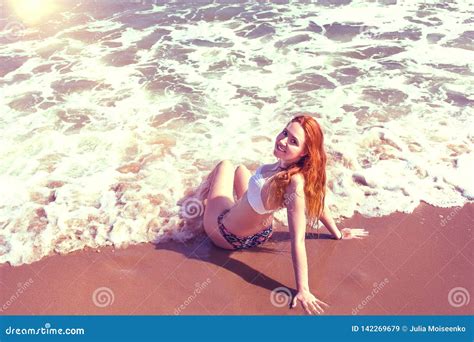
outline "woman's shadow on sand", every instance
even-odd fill
[[[290,233],[282,230],[281,224],[277,224],[271,237],[266,243],[259,246],[247,249],[234,251],[223,249],[214,245],[208,236],[202,231],[198,232],[196,236],[189,240],[181,242],[175,241],[160,242],[155,244],[155,249],[160,250],[168,250],[176,253],[180,253],[187,259],[191,259],[209,263],[216,267],[209,267],[209,271],[213,276],[224,269],[235,274],[250,284],[272,291],[278,288],[284,287],[288,288],[294,296],[297,291],[293,288],[289,288],[285,285],[253,267],[248,263],[241,261],[234,257],[242,252],[248,255],[241,255],[241,260],[250,261],[255,260],[255,264],[262,265],[262,264],[269,265],[272,261],[266,260],[283,254],[291,260],[290,244],[291,240]],[[331,239],[330,234],[320,233],[306,233],[306,239]],[[188,221],[187,224],[193,224],[197,225],[202,224],[197,217],[194,223]],[[266,258],[264,263],[261,258]]]

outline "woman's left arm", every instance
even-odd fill
[[[328,207],[325,204],[324,209],[320,219],[324,225],[336,239],[360,239],[368,236],[368,232],[364,229],[358,228],[344,228],[341,230],[338,229],[333,219]]]
[[[324,209],[322,214],[320,218],[321,221],[324,225],[336,239],[341,239],[342,237],[342,233],[337,227],[334,221],[327,205],[324,205]]]

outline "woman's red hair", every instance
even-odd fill
[[[294,164],[287,169],[279,172],[273,177],[269,184],[270,188],[272,201],[279,206],[283,206],[286,189],[293,175],[299,173],[303,175],[305,182],[304,189],[305,197],[306,215],[311,226],[314,226],[315,222],[318,221],[324,209],[324,204],[326,192],[326,165],[327,157],[324,148],[324,138],[322,129],[316,120],[312,117],[308,115],[295,116],[288,124],[296,121],[301,125],[305,133],[305,151],[307,154]]]

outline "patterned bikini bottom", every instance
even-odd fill
[[[218,217],[217,221],[219,229],[223,237],[233,246],[235,250],[242,249],[250,248],[261,244],[267,241],[272,233],[272,227],[271,225],[263,230],[251,236],[239,237],[232,233],[228,231],[222,222],[224,217],[231,209],[225,209]]]

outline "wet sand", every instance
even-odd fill
[[[98,250],[88,249],[64,255],[52,255],[32,264],[15,267],[5,264],[0,266],[1,286],[0,315],[50,315],[61,314],[84,315],[174,315],[212,315],[236,314],[303,315],[303,308],[288,309],[286,296],[280,293],[272,298],[272,291],[282,286],[294,290],[295,283],[291,260],[289,233],[281,227],[277,227],[269,243],[257,249],[230,253],[212,246],[206,237],[201,235],[185,243],[170,242],[154,245],[150,243],[132,246],[123,249],[105,248]],[[314,294],[331,305],[324,314],[333,315],[464,315],[473,313],[474,300],[466,301],[474,292],[473,242],[472,238],[474,203],[467,204],[463,207],[439,208],[422,203],[412,214],[395,213],[382,218],[365,218],[358,214],[340,223],[339,227],[364,227],[371,233],[367,239],[338,241],[330,239],[327,231],[323,228],[318,239],[314,232],[307,235],[310,286]]]

